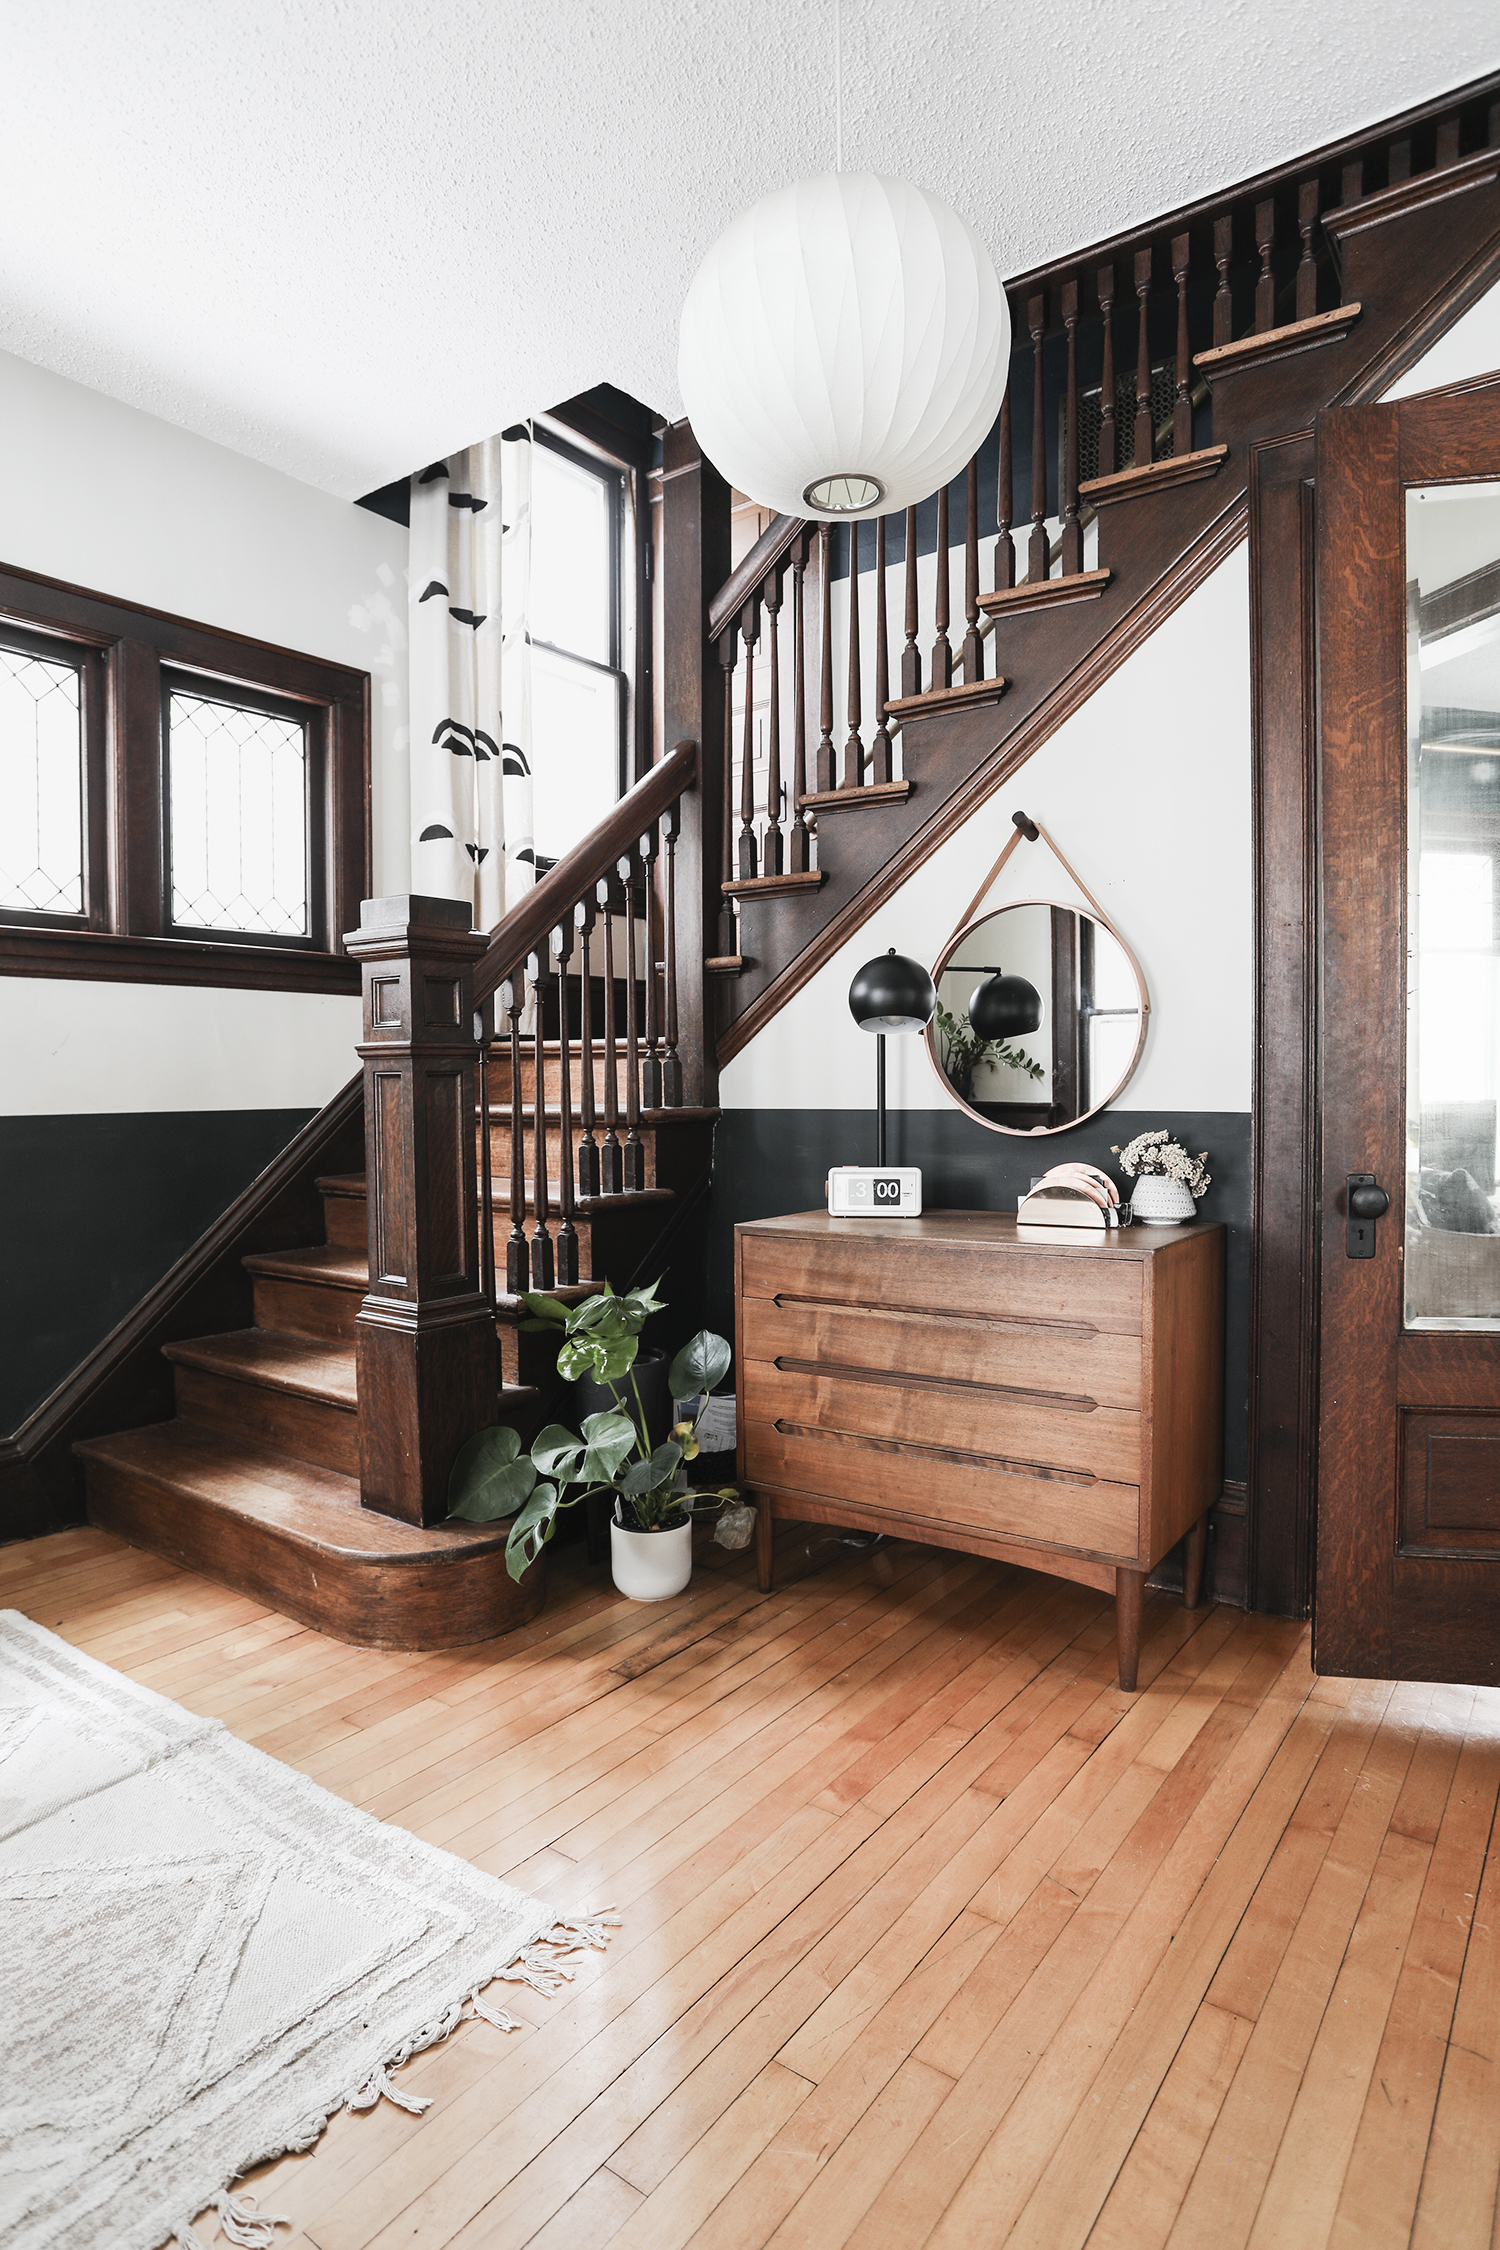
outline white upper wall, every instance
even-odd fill
[[[406,529],[209,440],[14,357],[0,352],[0,562],[371,673],[375,896],[406,891],[409,879],[409,768],[406,660]]]
[[[9,355],[0,354],[0,562],[367,671],[371,674],[375,893],[403,892],[409,883],[409,801],[406,689],[406,533],[403,528],[246,457]],[[0,977],[0,1114],[319,1107],[355,1070],[360,1006],[354,997]]]
[[[875,1049],[849,1016],[846,993],[857,968],[890,945],[931,967],[1002,847],[1018,807],[1048,828],[1141,963],[1152,1007],[1145,1053],[1120,1103],[1131,1108],[1246,1110],[1251,1101],[1253,945],[1248,560],[1242,544],[964,826],[947,839],[722,1072],[719,1098],[725,1107],[859,1108],[872,1098]],[[1040,896],[1086,906],[1044,844],[1021,843],[989,897],[992,904]],[[949,1102],[918,1038],[887,1041],[888,1099],[897,1108],[942,1108]]]
[[[1500,284],[1495,285],[1447,330],[1421,360],[1382,394],[1382,402],[1392,402],[1500,370]]]

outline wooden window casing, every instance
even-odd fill
[[[343,953],[343,934],[357,927],[361,900],[371,892],[370,687],[369,674],[0,565],[0,641],[81,662],[84,747],[84,910],[80,916],[0,912],[0,974],[351,992],[359,991],[358,965]],[[308,734],[308,935],[294,939],[173,927],[169,892],[166,701],[174,685],[302,718]]]

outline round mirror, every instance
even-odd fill
[[[1063,1131],[1113,1102],[1131,1077],[1144,1045],[1149,1003],[1139,967],[1123,941],[1103,919],[1053,901],[1022,901],[986,913],[957,933],[933,971],[939,1006],[925,1037],[934,1066],[953,1098],[977,1121],[996,1131],[1016,1134]]]

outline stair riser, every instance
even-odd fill
[[[359,1447],[356,1411],[261,1385],[240,1382],[179,1364],[174,1371],[178,1416],[346,1475],[359,1475]]]
[[[492,1114],[490,1132],[492,1182],[497,1191],[508,1189],[511,1163],[511,1127],[509,1121],[497,1123]],[[644,1164],[644,1187],[670,1183],[658,1181],[658,1135],[655,1127],[643,1124],[638,1129]],[[550,1181],[556,1182],[561,1168],[561,1135],[559,1122],[548,1120],[546,1135]],[[534,1128],[528,1120],[522,1143],[523,1166],[529,1189],[535,1156]],[[574,1120],[572,1136],[575,1190],[578,1177],[576,1152],[584,1145],[584,1129]],[[605,1136],[602,1124],[595,1124],[594,1145],[602,1152]],[[615,1135],[623,1152],[626,1128],[622,1120]]]
[[[253,1280],[254,1326],[300,1336],[352,1342],[356,1334],[356,1320],[363,1292],[312,1281],[300,1281],[281,1276],[254,1275]]]
[[[367,1204],[363,1197],[324,1194],[325,1240],[332,1246],[363,1251],[367,1248]]]
[[[578,1280],[608,1280],[621,1291],[629,1284],[636,1266],[666,1222],[673,1208],[670,1204],[632,1202],[631,1198],[621,1198],[619,1204],[575,1224],[578,1240]],[[507,1249],[512,1228],[508,1211],[494,1213],[492,1229],[497,1288],[507,1288]],[[555,1212],[549,1217],[548,1230],[552,1241],[555,1266],[559,1222]],[[535,1220],[529,1213],[523,1226],[529,1243],[535,1232]],[[528,1286],[539,1286],[533,1274]],[[532,1379],[507,1376],[507,1380]],[[554,1271],[554,1280],[563,1278]]]
[[[511,1097],[510,1056],[497,1048],[493,1051],[488,1073],[488,1097],[492,1113],[502,1108],[509,1109]],[[545,1101],[552,1108],[560,1103],[561,1083],[560,1054],[550,1053],[544,1057]],[[535,1102],[536,1073],[534,1052],[522,1050],[522,1100],[529,1107]],[[575,1109],[581,1098],[584,1080],[582,1055],[575,1042],[570,1065],[570,1098]],[[601,1045],[596,1041],[593,1060],[596,1107],[602,1112],[606,1080],[605,1064]],[[627,1074],[624,1040],[617,1047],[616,1066],[617,1106],[623,1115]],[[643,1091],[642,1106],[648,1106]],[[644,1060],[644,1045],[639,1050]]]

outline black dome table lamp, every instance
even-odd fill
[[[975,987],[969,1002],[969,1016],[973,1031],[987,1041],[1006,1041],[1037,1031],[1042,1021],[1042,999],[1035,987],[1026,978],[1014,973],[995,972]]]
[[[890,949],[887,954],[870,960],[856,974],[849,989],[848,1004],[855,1024],[877,1037],[877,1167],[886,1165],[885,1035],[925,1031],[937,1006],[937,994],[932,978],[921,964]]]

